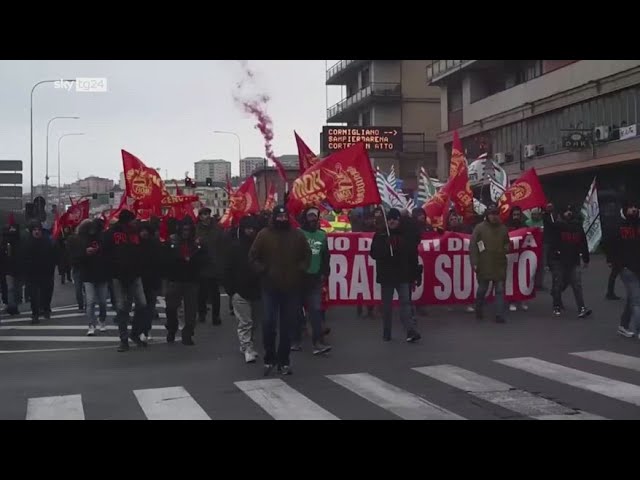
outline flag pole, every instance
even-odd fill
[[[388,222],[385,209],[384,206],[380,205],[383,213],[383,216],[385,223],[386,230],[389,238],[390,238],[390,232],[388,224]],[[389,244],[390,251],[392,258],[394,255],[393,249],[391,245],[391,244]]]

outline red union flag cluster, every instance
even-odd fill
[[[506,190],[499,200],[500,215],[503,221],[507,219],[512,208],[518,206],[523,210],[544,206],[546,203],[546,198],[535,169],[533,168],[527,171]]]
[[[228,228],[241,218],[248,215],[259,213],[260,207],[256,189],[254,177],[251,176],[234,192],[229,185],[229,208],[220,221],[220,225],[224,228]]]
[[[63,229],[67,227],[74,229],[84,220],[89,218],[90,208],[90,199],[84,199],[71,205],[65,213],[55,219],[52,232],[53,237],[56,238],[61,234]]]

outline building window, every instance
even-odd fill
[[[371,126],[371,112],[367,110],[368,111],[363,111],[361,115],[362,120],[361,121],[361,126],[365,127],[370,126]]]
[[[362,86],[361,88],[363,89],[367,87],[371,84],[371,79],[370,68],[366,67],[362,69],[361,74],[361,82]]]

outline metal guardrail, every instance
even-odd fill
[[[360,90],[352,96],[346,98],[327,109],[327,119],[329,119],[367,98],[372,96],[395,97],[402,97],[401,83],[373,83],[368,86]]]
[[[326,80],[328,80],[343,70],[344,70],[357,60],[341,60],[335,64],[327,70],[326,75]]]
[[[427,65],[426,70],[427,82],[430,82],[434,78],[456,68],[460,68],[465,62],[469,62],[469,60],[434,60],[431,64]]]

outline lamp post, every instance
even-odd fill
[[[75,136],[84,135],[84,133],[67,133],[69,134],[64,134],[59,137],[58,142],[58,150],[57,154],[58,158],[58,205],[61,205],[61,191],[60,180],[61,176],[60,171],[60,145],[63,138],[70,136]]]
[[[35,83],[31,89],[30,98],[30,191],[31,201],[34,197],[33,188],[34,188],[33,181],[33,95],[36,88],[40,85],[46,83],[55,83],[61,80],[45,80]],[[67,79],[62,81],[69,82],[73,82],[76,80],[71,80]]]
[[[45,171],[46,169],[45,182],[45,200],[48,196],[48,185],[49,177],[48,173],[49,163],[49,136],[50,126],[53,121],[59,119],[78,119],[81,117],[75,116],[57,116],[50,119],[47,125],[46,142],[46,164]]]

